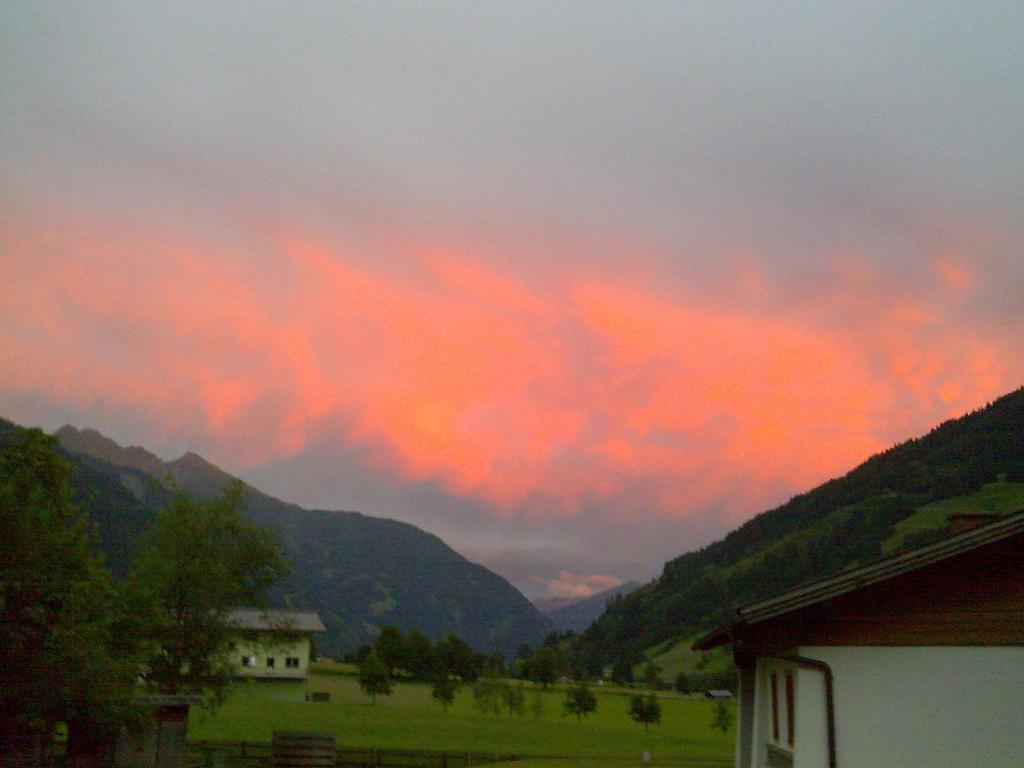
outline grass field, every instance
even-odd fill
[[[535,689],[529,687],[526,698],[527,710],[524,715],[485,715],[474,708],[469,687],[464,687],[447,713],[431,699],[428,685],[398,682],[391,697],[379,697],[375,705],[360,691],[356,678],[343,666],[318,666],[310,677],[309,690],[330,692],[329,703],[292,702],[273,698],[273,684],[241,684],[215,713],[194,709],[190,722],[190,740],[270,741],[273,729],[334,732],[339,747],[366,747],[515,754],[533,758],[515,763],[518,768],[572,768],[596,763],[609,768],[638,765],[643,751],[651,752],[652,765],[730,765],[734,734],[711,729],[712,705],[700,699],[661,698],[662,722],[646,731],[627,716],[628,696],[625,691],[593,689],[598,699],[598,711],[581,722],[562,714],[564,691],[556,689],[540,693],[544,711],[539,717],[530,711]]]
[[[721,647],[709,652],[694,651],[691,647],[696,637],[684,637],[680,636],[654,646],[645,652],[645,657],[653,661],[660,669],[659,674],[662,680],[671,684],[680,671],[689,675],[706,675],[725,671],[731,659],[731,654]],[[643,680],[646,661],[637,665],[634,670],[634,679]]]
[[[923,531],[940,528],[946,525],[950,514],[959,512],[976,511],[987,511],[1001,513],[1008,513],[1024,509],[1024,483],[1015,483],[1001,481],[985,485],[975,493],[934,502],[920,508],[913,514],[896,524],[894,534],[882,544],[883,553],[888,555],[898,550],[907,536]]]

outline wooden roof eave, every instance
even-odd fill
[[[692,644],[693,650],[707,650],[729,643],[735,643],[748,627],[804,609],[856,590],[1010,537],[1024,532],[1024,510],[996,521],[939,541],[801,586],[773,597],[738,608],[734,619],[713,629]]]

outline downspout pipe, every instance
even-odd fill
[[[825,681],[827,728],[827,740],[829,768],[837,768],[835,729],[835,720],[833,674],[831,667],[825,662],[817,659],[796,655],[781,655],[777,656],[764,654],[757,654],[764,657],[788,662],[796,666],[813,670],[822,673]]]

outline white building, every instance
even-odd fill
[[[732,620],[698,640],[693,648],[704,651],[730,642],[740,674],[739,715],[735,764],[737,768],[1020,768],[1024,763],[1024,514],[1019,512],[939,541],[740,608]]]
[[[231,612],[227,621],[237,632],[233,653],[236,666],[236,676],[268,680],[300,680],[304,683],[308,677],[312,634],[324,633],[325,628],[318,615],[311,611],[281,611],[273,610],[242,609]]]

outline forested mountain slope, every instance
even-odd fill
[[[302,509],[245,486],[251,519],[279,530],[294,570],[273,596],[275,603],[317,609],[329,632],[317,641],[322,651],[336,655],[373,639],[380,626],[393,623],[405,632],[416,627],[435,639],[454,632],[479,651],[513,653],[523,644],[536,644],[550,629],[550,624],[521,593],[500,576],[462,557],[437,537],[411,525],[352,512]],[[199,498],[209,498],[235,479],[193,452],[167,463],[142,448],[124,448],[95,431],[64,427],[56,433],[72,464],[76,502],[83,503],[97,531],[108,562],[116,573],[122,573],[143,538],[155,510],[169,498],[171,488],[185,490]],[[17,430],[14,425],[0,420],[0,444]]]
[[[715,622],[726,609],[944,535],[941,527],[927,525],[896,527],[904,519],[928,520],[928,512],[918,512],[938,500],[978,493],[977,499],[987,497],[980,489],[992,481],[1024,482],[1024,389],[1019,389],[968,415],[942,424],[923,437],[910,440],[872,457],[841,478],[834,479],[772,510],[759,514],[720,541],[667,562],[659,579],[612,603],[607,611],[577,642],[576,649],[593,669],[621,658],[638,660],[642,651],[666,640],[700,630]]]

